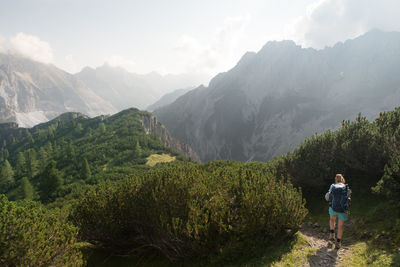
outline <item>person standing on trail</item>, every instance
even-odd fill
[[[326,193],[325,198],[329,203],[330,229],[329,242],[335,242],[335,234],[336,218],[338,218],[338,229],[336,243],[334,248],[339,249],[341,246],[341,241],[343,234],[344,227],[344,223],[348,218],[350,204],[351,194],[351,190],[345,182],[345,180],[342,174],[336,174],[335,179],[335,183],[331,185],[328,192]]]

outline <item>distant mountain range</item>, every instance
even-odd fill
[[[32,126],[38,123],[46,121],[62,113],[69,111],[79,111],[91,116],[114,113],[117,111],[115,107],[100,97],[82,81],[74,76],[51,65],[40,63],[21,57],[5,54],[0,54],[0,122],[17,122],[22,126]]]
[[[106,64],[95,69],[87,67],[75,75],[80,79],[97,94],[104,99],[107,99],[116,109],[121,110],[132,107],[143,109],[160,99],[164,94],[169,93],[179,88],[193,87],[202,83],[207,78],[203,75],[187,74],[173,75],[169,74],[163,76],[154,72],[142,75],[128,72],[121,68],[117,67],[112,67]]]
[[[161,75],[153,72],[145,75],[130,73],[119,67],[112,67],[106,64],[95,69],[87,67],[75,75],[70,74],[52,65],[40,63],[29,59],[14,55],[0,53],[0,122],[16,122],[23,127],[30,127],[49,120],[62,113],[71,111],[83,113],[90,116],[94,116],[102,114],[112,114],[124,109],[132,107],[143,109],[155,102],[163,95],[178,88],[183,88],[199,84],[205,80],[205,76],[188,74],[174,75]]]
[[[269,42],[257,53],[247,52],[234,68],[213,78],[208,87],[201,86],[185,94],[169,105],[156,110],[155,114],[174,137],[190,145],[199,155],[202,161],[222,159],[244,161],[264,161],[293,149],[305,138],[328,129],[337,129],[341,124],[342,120],[353,119],[360,113],[370,119],[378,116],[380,112],[392,109],[400,104],[400,33],[374,30],[352,40],[319,50],[301,48],[291,41]]]

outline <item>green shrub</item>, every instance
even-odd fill
[[[59,214],[47,210],[40,205],[34,202],[25,202],[18,205],[8,201],[4,195],[0,195],[0,266],[83,266],[82,254],[75,246],[77,229],[69,223],[61,220]]]
[[[89,190],[74,207],[71,218],[78,227],[82,238],[102,248],[125,254],[151,249],[159,251],[171,259],[211,253],[221,253],[226,247],[243,245],[254,238],[263,238],[268,241],[290,231],[295,232],[307,213],[300,191],[292,187],[290,183],[277,180],[269,173],[264,164],[246,164],[218,162],[213,164],[200,165],[176,163],[164,165],[141,175],[115,183],[104,183]]]

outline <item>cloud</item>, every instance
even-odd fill
[[[62,68],[70,73],[75,73],[79,72],[80,69],[72,54],[65,55],[64,60],[65,61],[64,68]]]
[[[356,37],[372,29],[377,28],[386,31],[400,31],[400,19],[397,13],[400,8],[400,1],[396,0],[320,0],[308,7],[305,15],[299,18],[287,28],[286,35],[289,39],[293,39],[299,43],[306,47],[322,48],[326,46],[332,46],[337,42]]]
[[[104,60],[106,63],[113,67],[120,67],[124,69],[129,72],[135,72],[136,68],[136,64],[132,61],[124,58],[118,55],[112,55],[114,56],[106,57]]]
[[[236,63],[237,59],[235,54],[235,50],[238,44],[244,36],[245,30],[250,20],[250,16],[240,16],[236,17],[229,17],[225,19],[222,27],[217,28],[214,37],[208,42],[202,43],[195,38],[189,35],[182,35],[177,42],[175,47],[185,72],[200,72],[212,74],[219,71],[224,71],[231,67]]]
[[[47,63],[53,62],[53,53],[50,44],[46,42],[39,39],[38,37],[20,32],[14,36],[10,38],[8,46],[9,46],[9,51],[12,53],[18,54],[36,61]]]

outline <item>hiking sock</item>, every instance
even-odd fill
[[[334,233],[334,229],[332,229],[331,228],[330,233]]]
[[[337,238],[337,243],[340,243],[341,241],[341,239],[339,238]]]

